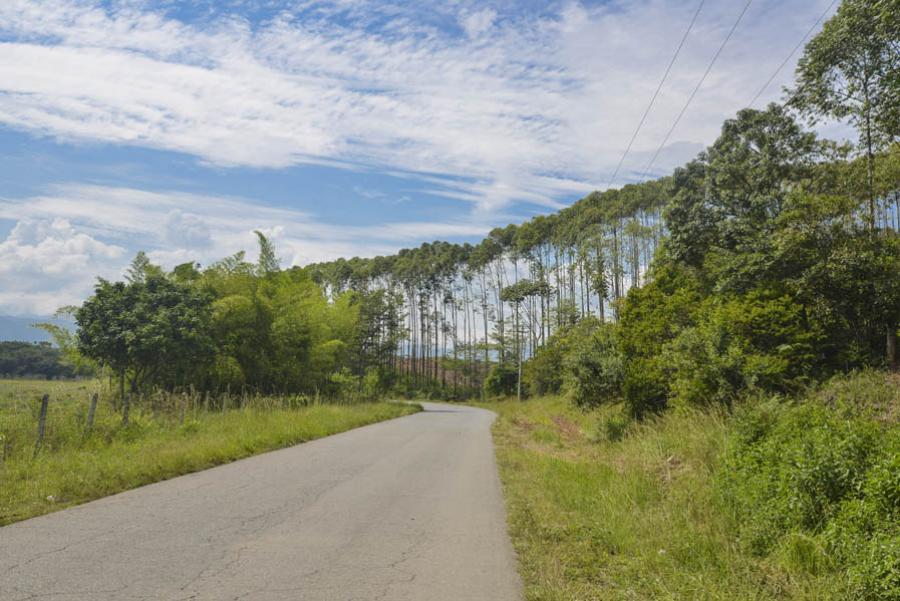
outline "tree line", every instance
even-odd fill
[[[11,378],[34,378],[57,379],[74,377],[79,374],[74,367],[64,362],[61,351],[53,346],[48,342],[39,342],[35,343],[14,341],[0,341],[0,377]]]

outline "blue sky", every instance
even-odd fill
[[[96,276],[116,278],[139,249],[167,267],[192,259],[205,264],[244,248],[253,255],[253,229],[271,235],[286,265],[357,255],[382,254],[432,239],[477,240],[492,227],[564,207],[591,190],[604,188],[699,2],[674,0],[611,2],[468,1],[421,2],[283,0],[277,1],[3,0],[0,9],[0,314],[45,314],[86,297]],[[829,4],[831,0],[756,0],[650,173],[661,174],[686,161],[714,139],[723,120],[745,106]],[[614,185],[636,181],[746,1],[708,1]],[[758,106],[775,99],[792,75],[794,59],[761,96]]]

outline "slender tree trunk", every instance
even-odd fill
[[[865,122],[866,149],[867,155],[867,187],[870,229],[874,232],[876,224],[876,215],[874,181],[874,162],[873,139],[871,116],[871,108],[869,94],[868,83],[864,84]]]

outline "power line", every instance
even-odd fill
[[[683,47],[688,36],[693,28],[699,14],[706,0],[701,0],[697,9],[694,14],[669,63],[666,70],[640,120],[638,125],[631,138],[613,174],[608,183],[607,187],[611,187],[615,180],[627,156],[659,94],[673,66]]]
[[[778,74],[802,46],[812,33],[829,13],[838,0],[833,0],[819,17],[784,60],[772,74],[765,83],[759,90],[747,106],[751,108],[772,82]]]
[[[648,164],[647,165],[640,179],[643,180],[649,172],[658,157],[659,154],[676,128],[685,113],[724,49],[734,33],[753,1],[754,0],[748,0],[725,38],[713,57],[706,70],[689,97]]]

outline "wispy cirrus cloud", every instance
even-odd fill
[[[174,2],[93,2],[89,0],[5,0],[0,7],[0,124],[56,138],[136,145],[186,153],[212,165],[278,168],[310,163],[356,165],[429,174],[441,183],[432,191],[470,202],[484,212],[519,200],[555,208],[561,199],[602,185],[608,177],[696,3],[652,0],[598,4],[550,3],[543,12],[514,11],[507,2],[482,7],[478,3],[284,2],[259,22],[247,18],[247,9],[273,3],[238,3],[205,19],[181,20],[167,9]],[[722,119],[744,105],[826,4],[823,0],[808,3],[757,1],[680,128],[661,170],[683,161],[712,139]],[[653,150],[744,2],[708,3],[636,147],[636,158]],[[644,166],[638,160],[626,162],[625,177],[638,175]]]

